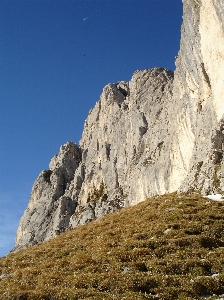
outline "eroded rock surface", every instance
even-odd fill
[[[59,154],[55,155],[50,162],[50,169],[42,171],[33,186],[28,206],[24,213],[23,217],[21,219],[16,238],[16,244],[17,248],[21,248],[32,245],[45,240],[62,232],[67,229],[70,221],[70,216],[75,213],[77,202],[76,200],[65,196],[65,192],[74,177],[74,174],[80,163],[81,159],[81,151],[78,146],[68,141],[65,145],[61,146]]]
[[[188,191],[195,190],[204,194],[222,193],[224,189],[223,171],[224,127],[223,115],[224,109],[224,5],[221,0],[184,0],[184,14],[180,49],[176,62],[175,73],[162,68],[158,68],[136,71],[129,83],[124,81],[107,85],[103,90],[101,97],[89,114],[85,124],[80,147],[70,142],[61,147],[59,154],[54,157],[50,164],[50,170],[41,172],[33,187],[28,207],[21,220],[17,235],[16,250],[45,240],[75,226],[81,225],[114,211],[120,207],[135,204],[152,195],[176,191]]]

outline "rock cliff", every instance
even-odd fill
[[[224,149],[223,140],[224,86],[224,6],[223,1],[215,0],[187,0],[182,2],[184,3],[184,17],[181,31],[182,33],[180,49],[176,62],[176,67],[173,91],[173,117],[175,117],[176,127],[173,133],[173,139],[170,153],[173,155],[172,166],[173,171],[170,177],[171,186],[177,189],[186,191],[193,189],[205,194],[211,193],[222,192],[224,188],[223,174],[223,151]]]
[[[17,235],[15,249],[19,249],[48,239],[68,229],[101,217],[121,207],[135,204],[152,195],[176,191],[186,191],[195,190],[204,194],[224,191],[223,171],[224,129],[223,113],[224,112],[224,5],[221,0],[183,0],[184,12],[180,49],[176,62],[176,69],[174,73],[163,68],[158,68],[136,71],[129,83],[124,81],[105,86],[99,100],[89,114],[84,126],[83,134],[79,146],[69,142],[60,148],[60,152],[50,161],[50,169],[42,172],[34,183],[28,207],[21,219]]]

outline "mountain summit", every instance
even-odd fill
[[[122,207],[136,204],[153,195],[159,195],[176,191],[197,191],[204,195],[214,193],[222,193],[224,189],[224,163],[223,159],[224,141],[224,54],[224,8],[222,0],[183,0],[184,12],[181,36],[180,50],[176,59],[176,69],[174,73],[163,68],[156,68],[136,71],[130,82],[122,81],[105,86],[99,100],[90,112],[85,122],[83,134],[79,146],[70,141],[61,147],[59,153],[52,158],[48,170],[42,171],[33,186],[29,204],[20,221],[16,239],[16,250],[44,241],[69,229],[101,217]]]

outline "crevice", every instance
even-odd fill
[[[211,85],[209,77],[205,69],[204,63],[201,63],[202,70],[205,80],[211,89]]]
[[[106,154],[107,160],[110,160],[110,154],[111,148],[111,144],[107,144],[107,142],[105,146],[106,150]]]

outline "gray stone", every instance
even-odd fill
[[[8,278],[12,278],[13,276],[13,274],[2,274],[1,276],[0,274],[0,279]]]
[[[69,228],[70,217],[75,211],[77,204],[77,200],[66,196],[65,192],[74,177],[74,174],[81,161],[81,149],[76,145],[68,141],[65,145],[61,146],[59,154],[55,155],[50,164],[50,170],[42,171],[33,186],[28,206],[21,219],[16,238],[16,249],[20,249],[48,239],[64,231]]]

